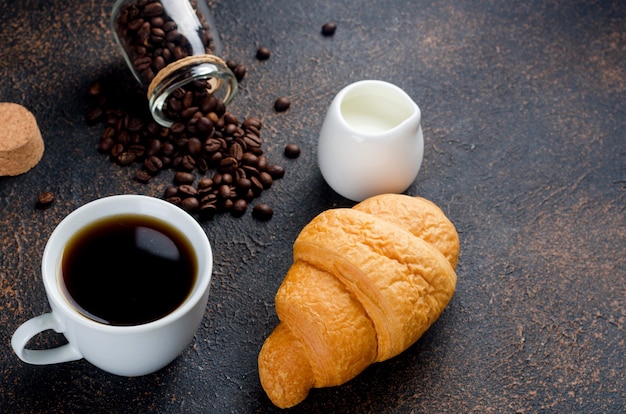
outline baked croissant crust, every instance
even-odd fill
[[[275,304],[280,323],[263,344],[258,360],[261,384],[273,403],[280,408],[292,407],[305,399],[310,389],[340,385],[355,377],[372,363],[392,358],[407,349],[435,322],[453,296],[456,283],[455,270],[459,249],[458,235],[453,225],[436,205],[423,198],[392,194],[386,194],[367,199],[350,209],[331,209],[320,214],[304,227],[294,243],[294,261],[276,295]]]

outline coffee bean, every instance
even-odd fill
[[[250,117],[245,119],[242,123],[242,127],[245,129],[256,128],[256,133],[258,134],[260,129],[262,128],[262,120],[256,117]]]
[[[242,146],[239,143],[235,142],[230,146],[229,151],[229,155],[233,158],[239,163],[243,158],[243,154],[244,154]]]
[[[229,199],[231,196],[231,189],[229,185],[227,184],[222,184],[219,188],[219,196],[223,199]]]
[[[132,164],[135,160],[137,155],[132,152],[128,151],[123,151],[116,157],[116,161],[122,166],[128,166]]]
[[[92,124],[100,120],[104,114],[102,108],[98,107],[93,107],[87,114],[85,118],[86,118],[87,123]]]
[[[229,173],[223,173],[222,176],[221,180],[221,184],[233,184],[234,180],[233,175]]]
[[[246,194],[248,190],[252,187],[252,182],[247,178],[240,178],[236,183],[237,188],[241,193]]]
[[[129,146],[128,151],[133,153],[138,158],[139,158],[143,157],[146,151],[145,147],[143,145],[139,144],[133,144]]]
[[[149,141],[148,147],[146,150],[146,154],[144,155],[150,156],[157,155],[160,153],[163,146],[161,141],[157,139],[153,139]]]
[[[167,199],[176,196],[178,193],[178,188],[174,186],[168,186],[165,191],[163,197],[165,199]]]
[[[185,169],[189,171],[190,171],[194,170],[196,166],[196,162],[193,156],[187,154],[182,157],[181,167]]]
[[[144,6],[143,10],[143,14],[147,17],[152,17],[161,15],[163,12],[163,6],[160,2],[156,1],[156,2],[149,3]]]
[[[264,203],[259,203],[254,206],[252,212],[252,217],[260,221],[267,221],[271,219],[273,215],[273,210],[268,204]]]
[[[152,176],[149,172],[143,169],[140,169],[136,171],[135,176],[135,180],[142,183],[147,183],[151,180]]]
[[[239,123],[239,121],[237,117],[232,113],[229,112],[225,113],[223,117],[225,124],[231,124],[238,125]]]
[[[180,207],[186,211],[191,212],[195,211],[196,210],[200,207],[200,204],[197,198],[190,196],[191,197],[187,197],[183,198],[180,204]]]
[[[290,99],[287,97],[281,97],[277,98],[274,104],[274,109],[278,112],[283,112],[287,110],[290,106]]]
[[[233,74],[234,74],[238,82],[241,82],[244,78],[247,72],[247,70],[246,66],[242,64],[238,64],[233,70]]]
[[[115,161],[125,150],[124,144],[120,143],[118,143],[112,147],[110,153],[110,154]]]
[[[219,173],[215,173],[212,178],[213,184],[216,186],[218,186],[222,184],[222,179],[223,175],[222,174],[218,172]]]
[[[197,107],[186,107],[182,112],[181,110],[180,115],[183,119],[187,119],[191,118],[194,114],[198,112],[199,108]]]
[[[255,134],[251,134],[249,133],[245,135],[244,139],[245,145],[251,148],[259,148],[261,145],[261,141],[259,136]]]
[[[197,194],[197,189],[191,185],[189,184],[183,184],[178,187],[178,194],[184,197],[189,197],[198,195]]]
[[[258,157],[252,153],[248,152],[245,152],[242,158],[242,164],[252,166],[257,165],[258,159]]]
[[[284,154],[286,157],[294,159],[299,157],[301,151],[299,146],[296,144],[290,143],[292,144],[287,144],[284,149]]]
[[[257,50],[256,54],[256,58],[259,60],[266,60],[270,58],[271,52],[269,48],[265,47],[259,47]]]
[[[215,192],[211,192],[202,196],[200,200],[203,206],[204,205],[209,204],[216,205],[218,201],[218,196]]]
[[[179,171],[175,174],[174,178],[174,182],[178,184],[189,184],[193,183],[194,179],[194,177],[192,173]]]
[[[245,199],[240,198],[234,201],[230,211],[233,216],[238,217],[242,216],[246,212],[248,204],[247,203]]]
[[[159,157],[155,156],[151,156],[144,161],[144,168],[149,172],[153,174],[153,175],[159,172],[163,167],[163,163],[161,159]]]
[[[172,197],[170,197],[165,199],[165,201],[167,201],[175,205],[180,206],[182,200],[180,197],[176,196]]]
[[[99,144],[98,147],[98,151],[105,154],[110,153],[110,152],[115,145],[115,141],[113,139],[107,138],[109,139],[102,139]]]
[[[197,138],[190,138],[187,143],[187,152],[191,155],[193,156],[197,156],[202,150],[202,146],[203,148],[202,142]]]
[[[259,171],[265,171],[267,168],[269,163],[267,157],[264,155],[262,155],[258,157],[257,162],[257,167]]]
[[[210,219],[215,216],[215,215],[218,211],[218,206],[214,203],[207,203],[205,204],[201,204],[199,208],[198,207],[198,211],[200,215],[203,219]]]
[[[202,96],[198,99],[199,103],[200,110],[205,116],[215,110],[217,106],[217,98],[211,94],[207,94],[203,96]]]
[[[118,132],[117,139],[118,143],[124,144],[125,145],[129,144],[131,140],[131,136],[129,132],[125,130],[123,130]]]
[[[95,81],[89,85],[87,92],[89,96],[96,97],[100,96],[101,90],[101,84],[99,81]]]
[[[262,184],[263,185],[263,189],[267,190],[268,189],[272,186],[273,181],[272,176],[268,173],[264,171],[259,174],[259,180]]]
[[[199,190],[206,189],[210,189],[213,185],[213,180],[207,177],[204,177],[198,181],[197,186]]]
[[[197,120],[196,125],[196,131],[201,134],[206,135],[210,134],[213,130],[213,123],[208,117],[204,116],[202,116]]]
[[[252,177],[258,177],[260,173],[259,169],[256,167],[249,165],[244,165],[242,168],[243,173],[249,178]]]
[[[251,177],[250,180],[252,185],[251,188],[255,193],[255,194],[259,194],[264,190],[264,186],[260,179],[256,177]]]
[[[154,17],[150,19],[150,22],[153,27],[163,28],[164,24],[165,23],[163,18],[161,17]]]
[[[102,137],[104,139],[112,138],[116,136],[116,129],[113,127],[107,127],[103,130]]]
[[[55,196],[53,192],[47,191],[43,191],[45,192],[40,193],[37,200],[36,207],[40,209],[45,209],[50,207],[51,205],[55,200]]]
[[[221,160],[219,165],[220,171],[230,173],[234,172],[238,166],[238,162],[235,157],[228,156]]]
[[[150,30],[151,28],[149,22],[144,22],[141,26],[137,31],[135,39],[136,39],[137,44],[147,44],[150,36]]]
[[[271,175],[273,179],[279,179],[283,177],[285,172],[284,168],[282,166],[278,165],[271,165],[269,166],[268,166],[266,171]]]
[[[126,27],[128,30],[135,31],[139,30],[144,24],[145,23],[143,19],[141,18],[137,18],[128,23]]]
[[[220,150],[221,146],[221,144],[219,140],[215,138],[209,138],[205,143],[203,148],[206,153],[212,154]]]
[[[335,33],[337,27],[336,23],[332,22],[328,22],[322,25],[321,32],[323,36],[333,36]]]
[[[223,213],[227,212],[231,212],[232,214],[232,210],[235,200],[233,199],[224,199],[219,203],[217,204],[219,208],[219,211]]]

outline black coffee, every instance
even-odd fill
[[[130,214],[114,216],[97,221],[84,228],[69,240],[62,259],[62,272],[66,293],[71,303],[86,316],[103,324],[125,326],[142,324],[157,320],[179,307],[189,295],[196,280],[197,268],[197,259],[188,239],[177,229],[161,220]]]

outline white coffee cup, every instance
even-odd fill
[[[331,188],[344,197],[354,201],[360,201],[372,196],[385,193],[402,193],[415,181],[423,159],[424,141],[421,125],[421,112],[418,106],[405,91],[393,84],[378,80],[363,80],[348,85],[337,94],[331,103],[320,131],[318,146],[318,162],[322,175]]]
[[[213,263],[211,246],[205,232],[194,218],[180,208],[160,199],[139,195],[116,195],[93,201],[77,209],[66,217],[54,230],[45,247],[42,263],[42,276],[51,311],[28,320],[15,331],[11,341],[13,349],[21,360],[31,364],[42,365],[73,361],[83,358],[105,371],[122,376],[139,376],[154,372],[164,367],[174,360],[190,342],[198,328],[204,315],[208,298]],[[130,326],[116,326],[97,322],[85,316],[74,307],[64,293],[62,287],[61,262],[66,244],[77,232],[95,221],[111,216],[127,214],[142,215],[168,223],[186,237],[197,258],[197,273],[193,287],[184,302],[169,314],[152,322]],[[27,343],[34,337],[45,330],[53,330],[64,335],[69,343],[51,349],[26,349]]]

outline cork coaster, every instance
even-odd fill
[[[21,105],[13,103],[4,103],[0,102],[0,176],[15,176],[26,172],[32,168],[41,160],[44,150],[44,143],[36,120],[33,114]]]

